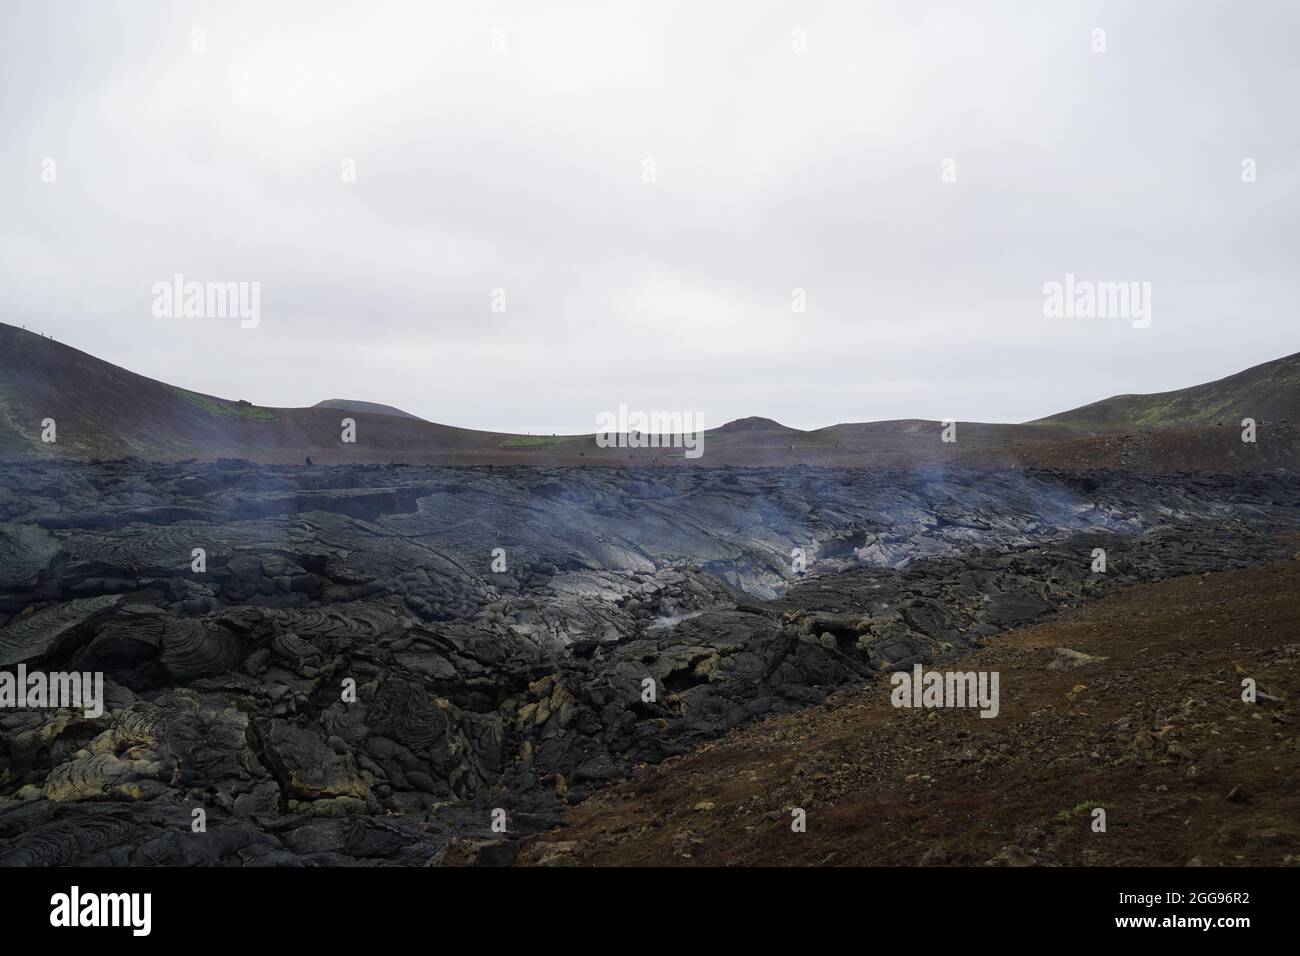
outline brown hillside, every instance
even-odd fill
[[[13,326],[0,324],[0,457],[145,458],[157,460],[243,458],[262,463],[301,463],[307,456],[319,463],[368,462],[380,463],[680,466],[684,465],[898,467],[1018,467],[1119,468],[1148,471],[1300,469],[1300,428],[1261,413],[1257,443],[1242,443],[1239,421],[1180,427],[1114,428],[1111,419],[1095,427],[1070,415],[1022,425],[959,422],[956,443],[943,443],[938,421],[907,420],[838,425],[805,432],[765,418],[744,418],[706,431],[702,458],[686,458],[682,447],[598,448],[594,435],[564,436],[517,435],[469,430],[393,414],[368,412],[372,403],[348,402],[354,410],[328,407],[273,408],[197,393],[138,375],[70,347]],[[1270,394],[1276,408],[1295,400],[1296,388],[1293,357],[1242,374],[1256,395]],[[41,423],[49,417],[57,422],[57,443],[41,443]],[[346,416],[357,421],[356,443],[343,443],[341,421]],[[1212,385],[1218,395],[1238,375]]]
[[[746,728],[685,757],[654,766],[570,809],[567,826],[531,841],[521,862],[602,865],[982,865],[1300,865],[1300,750],[1294,702],[1300,690],[1300,561],[1255,569],[1188,577],[1130,588],[1055,622],[998,635],[984,648],[944,667],[1000,672],[1000,715],[985,720],[972,710],[907,710],[891,707],[886,678],[845,699]],[[1241,701],[1241,678],[1252,676],[1264,694],[1255,705]],[[792,807],[807,811],[807,832],[791,832]],[[1093,833],[1094,807],[1107,811],[1107,833]]]

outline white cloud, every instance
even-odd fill
[[[1300,68],[1288,48],[1300,11],[1279,1],[1241,14],[1216,4],[1162,2],[1051,8],[1041,4],[611,3],[466,5],[269,3],[144,7],[78,2],[11,10],[0,49],[14,82],[0,88],[0,309],[4,316],[139,372],[194,388],[277,406],[341,396],[396,404],[431,419],[467,426],[540,432],[591,429],[596,411],[617,404],[704,411],[709,423],[759,413],[804,426],[904,415],[1022,421],[1116,392],[1180,387],[1295,351],[1297,121],[1292,100]],[[1147,330],[1042,318],[1041,286],[1066,274],[1153,282],[1155,317]],[[264,319],[256,331],[218,320],[156,321],[149,313],[151,284],[173,275],[261,281]],[[1090,53],[1091,28],[1107,28],[1107,53]],[[1258,160],[1258,182],[1239,182],[1243,156]],[[790,312],[791,288],[807,289],[808,313]],[[58,183],[40,182],[42,158],[57,159]],[[507,313],[490,312],[491,290],[507,289]],[[956,159],[958,182],[941,183],[940,162]],[[190,51],[192,28],[206,29],[207,53]],[[793,28],[807,30],[808,52],[791,53]],[[356,159],[357,183],[339,181],[343,159]],[[641,181],[643,159],[655,160],[657,182]],[[495,27],[505,29],[506,53],[492,53]]]

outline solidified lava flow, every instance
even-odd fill
[[[238,462],[154,464],[134,460],[88,464],[28,463],[0,465],[0,668],[104,674],[103,713],[0,707],[0,864],[420,864],[443,861],[450,847],[471,840],[478,862],[510,863],[521,838],[556,824],[562,811],[642,763],[659,762],[763,717],[799,710],[884,672],[946,660],[1006,629],[1107,594],[1118,585],[1263,564],[1288,555],[1276,533],[1300,526],[1300,477],[938,470],[505,468],[380,466],[286,467]],[[504,835],[489,827],[497,808],[510,822]],[[1106,552],[1106,572],[1093,569],[1097,548]],[[206,831],[189,826],[202,809]]]

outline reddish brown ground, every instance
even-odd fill
[[[1130,588],[1053,623],[1008,632],[952,666],[965,670],[997,670],[1001,676],[1001,714],[985,720],[972,711],[894,709],[886,680],[823,706],[746,728],[680,759],[649,768],[571,809],[566,826],[530,841],[521,855],[521,863],[700,865],[807,864],[882,865],[1016,863],[1081,865],[1300,864],[1300,762],[1294,704],[1300,684],[1300,561],[1246,571],[1190,577]],[[1067,669],[1052,669],[1060,647],[1106,658]],[[1242,703],[1241,681],[1246,675],[1280,702]],[[1091,832],[1093,806],[1107,810],[1107,833]],[[807,811],[807,833],[791,832],[792,807]]]

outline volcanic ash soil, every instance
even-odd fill
[[[1130,588],[1048,624],[1015,629],[949,666],[1000,673],[1001,713],[988,720],[967,709],[895,710],[884,678],[798,714],[777,717],[705,745],[697,753],[648,768],[571,810],[563,828],[531,841],[520,857],[529,864],[653,865],[1295,865],[1300,864],[1300,752],[1295,703],[1300,687],[1300,560],[1253,570],[1192,576]],[[791,831],[792,807],[806,813],[806,832]],[[1241,698],[1247,677],[1256,683],[1255,703]]]

